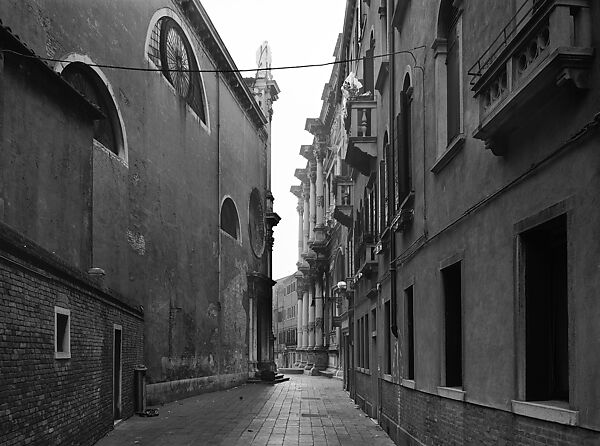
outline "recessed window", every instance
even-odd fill
[[[162,17],[155,24],[152,30],[147,50],[148,57],[156,67],[161,69],[163,75],[173,87],[178,95],[186,101],[202,122],[206,123],[206,113],[204,99],[204,93],[199,68],[190,43],[179,23],[170,17]]]
[[[405,290],[405,316],[407,351],[407,379],[414,380],[415,358],[414,326],[414,317],[413,294],[413,286],[411,286]]]
[[[72,62],[65,67],[61,72],[61,76],[78,91],[90,102],[97,106],[106,118],[94,121],[94,139],[100,143],[107,149],[117,155],[123,155],[123,138],[117,111],[112,98],[105,84],[95,71],[86,64],[82,62]]]
[[[568,333],[567,244],[566,215],[562,215],[521,234],[524,258],[526,346],[525,375],[525,397],[527,401],[569,400]]]
[[[412,159],[411,147],[412,121],[412,89],[410,81],[410,76],[407,74],[404,79],[403,88],[400,94],[400,112],[397,116],[397,132],[398,136],[397,141],[397,173],[398,177],[395,183],[398,189],[396,192],[396,208],[397,210],[412,189],[412,171],[411,167]]]
[[[59,307],[55,307],[55,359],[68,359],[71,357],[70,342],[70,310]]]
[[[445,341],[445,387],[462,387],[462,317],[461,262],[458,262],[441,270],[442,276],[444,296],[444,317],[445,325],[444,329]]]
[[[440,114],[437,118],[437,147],[438,156],[442,155],[449,146],[461,135],[463,127],[462,111],[463,107],[461,99],[462,85],[461,73],[462,69],[462,22],[461,9],[454,6],[453,0],[442,0],[439,11],[438,18],[437,37],[434,43],[435,55],[435,69],[442,80],[436,87],[436,112]]]
[[[239,236],[239,219],[236,207],[232,199],[227,197],[223,202],[221,209],[221,229],[232,237],[237,240]]]
[[[384,305],[384,330],[385,334],[384,345],[384,374],[391,374],[392,366],[392,355],[391,322],[391,303],[389,299]]]

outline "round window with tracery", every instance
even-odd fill
[[[190,93],[191,87],[191,70],[193,69],[191,65],[192,57],[187,41],[178,25],[172,20],[164,20],[161,35],[161,62],[164,73],[167,78],[175,88],[178,94],[183,97],[187,98]]]
[[[263,255],[265,247],[265,234],[266,230],[265,225],[265,217],[261,197],[259,191],[254,188],[250,196],[249,211],[249,233],[251,246],[254,253],[259,258]]]
[[[202,82],[198,66],[191,45],[179,23],[170,17],[163,17],[157,21],[152,30],[147,50],[148,58],[161,70],[163,75],[174,88],[177,94],[184,99],[204,123],[207,123]]]

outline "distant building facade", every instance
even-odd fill
[[[312,145],[301,148],[308,165],[296,173],[302,184],[291,189],[299,199],[300,233],[299,272],[307,284],[308,302],[348,303],[348,311],[333,314],[333,325],[341,325],[341,357],[346,386],[359,406],[383,427],[398,444],[506,444],[525,445],[548,442],[567,445],[600,443],[600,418],[595,391],[600,385],[595,350],[599,333],[595,319],[600,306],[593,298],[600,277],[592,259],[598,257],[595,228],[600,218],[594,197],[600,178],[597,174],[599,133],[598,30],[591,25],[600,21],[600,7],[596,2],[528,1],[347,1],[344,24],[335,52],[339,62],[324,90],[321,116],[307,121],[307,130],[316,136]],[[307,333],[318,330],[309,310],[299,316],[308,318]],[[331,206],[333,221],[328,222],[327,211]]]
[[[270,126],[273,103],[280,91],[265,62],[254,79],[242,78],[200,1],[159,0],[103,4],[25,1],[0,3],[3,26],[1,47],[16,53],[3,53],[0,75],[1,89],[0,219],[7,244],[7,266],[25,271],[16,284],[10,270],[2,278],[2,298],[11,310],[2,317],[0,344],[8,355],[1,360],[12,368],[10,395],[22,401],[1,399],[0,423],[17,445],[29,438],[43,439],[47,444],[91,444],[114,423],[134,413],[133,368],[140,363],[147,367],[148,401],[151,405],[208,390],[239,384],[274,367],[271,313],[273,228],[278,222],[270,189]],[[23,322],[22,311],[27,311],[27,326],[39,326],[45,335],[32,334],[42,360],[65,390],[60,404],[72,413],[51,426],[34,407],[48,405],[43,386],[22,381],[22,369],[34,378],[38,360],[22,351],[29,342],[18,326]],[[92,411],[99,427],[84,438],[68,420],[88,416]],[[86,395],[70,393],[93,372]],[[68,286],[69,292],[53,286],[47,291],[37,280]],[[33,309],[25,310],[23,296],[27,294]]]
[[[295,275],[291,275],[277,280],[273,288],[273,331],[275,338],[275,359],[276,365],[280,368],[287,368],[296,366],[297,324],[297,284]]]

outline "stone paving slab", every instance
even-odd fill
[[[272,386],[260,384],[249,384],[224,391],[208,393],[167,404],[159,408],[160,413],[158,417],[145,418],[136,416],[121,423],[110,433],[95,446],[199,446],[208,445],[241,446],[251,445],[270,446],[307,445],[322,446],[394,446],[393,442],[383,430],[360,410],[343,390],[340,381],[317,376],[293,375],[289,381]]]

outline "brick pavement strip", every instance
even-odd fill
[[[256,445],[265,446],[278,445],[351,446],[393,446],[393,442],[381,428],[357,408],[346,392],[342,390],[340,381],[327,378],[292,375],[290,381],[274,385],[250,384],[227,390],[204,394],[167,404],[159,408],[160,416],[151,418],[133,417],[121,423],[95,446],[194,446],[213,445],[236,446]]]

